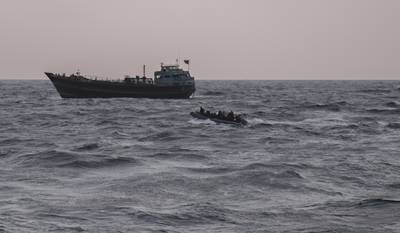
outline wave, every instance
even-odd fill
[[[96,143],[88,143],[83,145],[82,145],[75,148],[74,151],[87,151],[94,150],[100,148],[100,145]]]
[[[295,179],[304,179],[304,177],[300,175],[300,174],[293,170],[284,170],[286,171],[277,174],[276,177],[281,178],[290,179],[294,178]]]
[[[51,150],[35,153],[30,154],[20,155],[12,159],[12,161],[15,165],[25,167],[43,167],[52,168],[56,167],[63,168],[99,168],[117,166],[126,164],[139,163],[136,159],[132,158],[122,157],[111,157],[106,155],[94,154],[83,154],[67,151]]]
[[[224,92],[216,91],[207,91],[203,93],[200,93],[205,96],[222,96],[226,94]]]
[[[301,163],[292,164],[288,163],[267,163],[269,164],[263,163],[253,163],[246,165],[241,168],[243,170],[249,170],[268,169],[281,169],[279,170],[286,169],[302,169],[300,170],[309,169],[321,169],[318,167],[316,167],[309,164]]]
[[[361,201],[356,204],[356,206],[361,207],[376,207],[390,205],[400,205],[400,200],[389,199],[379,198],[374,198],[370,199],[366,199]]]
[[[386,186],[392,189],[400,189],[400,183],[391,183],[393,184],[389,184]]]
[[[124,157],[118,157],[116,158],[106,158],[96,161],[77,160],[57,165],[59,166],[57,167],[72,168],[102,168],[118,166],[130,164],[136,164],[138,163],[136,159]]]
[[[247,119],[248,123],[253,124],[260,124],[258,125],[262,124],[271,125],[269,124],[262,119],[258,118],[249,118],[251,119]]]
[[[268,121],[258,118],[249,118],[251,119],[247,119],[247,120],[249,124],[250,128],[256,129],[261,128],[268,128],[272,127],[283,128],[299,128],[298,123],[297,121]]]
[[[263,138],[259,139],[259,143],[260,142],[264,144],[283,144],[294,143],[298,143],[300,141],[299,139],[285,138],[265,137],[267,138]]]
[[[192,173],[203,174],[215,175],[222,174],[230,173],[235,171],[237,169],[232,168],[222,167],[208,167],[196,168],[190,167],[192,168],[183,168],[187,171]]]
[[[216,125],[217,123],[208,119],[204,120],[196,119],[193,119],[189,120],[189,123],[196,125],[200,125],[204,124],[209,125]]]
[[[362,90],[361,90],[358,92],[365,93],[378,94],[385,93],[389,93],[393,90],[389,89],[364,89]]]
[[[400,109],[396,108],[392,108],[388,107],[386,108],[370,108],[366,109],[366,111],[371,113],[382,114],[382,113],[387,114],[395,114],[400,113]]]
[[[234,182],[239,182],[243,185],[247,185],[262,188],[285,190],[301,191],[306,189],[304,184],[301,175],[294,171],[285,171],[277,173],[270,171],[257,170],[255,171],[243,171],[236,175],[228,178],[230,180]]]
[[[159,159],[168,160],[175,160],[192,161],[203,160],[208,159],[208,157],[204,155],[192,153],[178,153],[174,152],[170,153],[168,152],[164,152],[166,153],[156,153],[151,155],[145,156],[147,157]]]
[[[395,122],[387,124],[387,127],[393,129],[400,129],[400,122]]]
[[[324,206],[334,208],[350,208],[348,207],[357,208],[380,207],[395,205],[400,205],[400,200],[381,198],[371,198],[367,199],[364,199],[360,201],[355,200],[341,201],[328,202],[324,204]]]
[[[182,205],[164,212],[160,211],[150,211],[136,210],[129,213],[130,216],[142,221],[156,223],[164,225],[180,226],[186,226],[196,224],[200,224],[225,223],[229,223],[234,224],[234,221],[228,217],[232,211],[228,209],[216,207],[214,203],[196,203],[190,204]]]
[[[316,103],[308,103],[301,106],[303,108],[317,110],[326,110],[330,111],[337,112],[341,111],[342,107],[343,107],[349,104],[345,101],[342,101],[338,102],[324,104]]]
[[[173,132],[169,131],[165,131],[157,133],[144,137],[140,138],[139,141],[175,141],[183,138],[183,136],[176,136],[178,135]]]
[[[391,108],[399,107],[400,105],[400,103],[396,101],[389,101],[391,102],[387,102],[385,105],[388,107],[393,107]]]
[[[17,137],[14,137],[6,139],[0,141],[0,146],[7,146],[20,145],[22,143],[31,142],[35,140],[33,139],[22,139]]]
[[[273,126],[272,124],[266,123],[259,123],[257,124],[250,124],[247,126],[251,129],[256,129],[269,128]]]
[[[154,144],[155,143],[151,141],[147,141],[141,140],[143,141],[129,140],[119,140],[116,142],[111,142],[112,145],[120,146],[124,148],[126,148],[135,147],[135,146],[144,148],[148,147],[152,148]]]
[[[220,169],[215,171],[226,173],[224,174],[215,174],[218,175],[214,177],[208,182],[230,185],[240,183],[242,187],[247,185],[249,186],[263,189],[290,190],[291,192],[306,193],[318,193],[331,196],[343,195],[341,192],[309,186],[306,178],[299,173],[294,165],[284,164],[281,165],[277,164],[271,165],[259,163],[253,163],[245,166],[234,171]],[[302,167],[309,167],[303,164]]]
[[[323,129],[331,131],[329,130],[355,130],[360,128],[360,126],[356,124],[345,124],[343,125],[335,125],[323,127]]]
[[[55,218],[59,219],[74,220],[82,221],[86,221],[89,219],[82,217],[78,216],[74,215],[76,216],[65,215],[53,213],[40,213],[36,216],[43,218]]]
[[[121,123],[114,119],[103,119],[105,120],[101,120],[97,122],[96,121],[96,126],[101,126],[112,125],[113,127],[117,126],[122,125]]]
[[[220,178],[231,179],[244,179],[251,183],[257,183],[258,181],[262,181],[274,179],[304,179],[301,175],[294,170],[283,166],[278,165],[272,166],[267,164],[259,163],[251,163],[253,164],[246,165],[242,167],[217,167],[187,168],[184,169],[190,172],[204,174],[217,175],[224,174],[225,176]],[[274,171],[279,170],[281,171]]]
[[[115,130],[114,131],[113,130],[111,134],[113,137],[122,138],[126,138],[131,137],[131,135]],[[115,127],[110,127],[113,129],[115,129]]]
[[[55,119],[60,120],[68,120],[69,118],[69,117],[65,115],[61,115],[58,113],[47,112],[43,111],[44,112],[32,112],[30,117],[32,118],[30,119],[47,120],[53,121]]]
[[[252,115],[261,117],[266,115],[268,113],[265,111],[257,110],[259,111],[254,111],[252,114]]]

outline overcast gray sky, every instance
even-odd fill
[[[177,56],[192,59],[191,71],[194,76],[199,79],[395,79],[400,77],[400,0],[111,0],[0,0],[0,77],[16,79],[27,78],[44,78],[43,71],[61,72],[73,72],[79,68],[83,73],[107,76],[118,78],[126,74],[140,73],[142,64],[147,64],[151,72],[158,68],[160,62],[174,63]]]

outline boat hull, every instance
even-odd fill
[[[247,121],[243,120],[240,122],[231,121],[219,119],[217,118],[208,117],[198,112],[191,112],[190,115],[195,118],[202,120],[206,120],[208,119],[214,122],[219,123],[225,124],[238,125],[238,126],[242,125],[246,125],[247,123]]]
[[[186,99],[193,95],[195,89],[194,85],[186,86],[159,86],[151,84],[134,84],[122,82],[94,80],[84,78],[78,79],[56,75],[52,73],[45,73],[46,75],[51,81],[62,98],[149,98],[172,99]]]

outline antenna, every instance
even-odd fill
[[[146,77],[146,65],[143,65],[143,77]]]
[[[178,55],[176,61],[177,61],[177,65],[180,66],[181,56],[180,57],[181,54],[179,49],[178,51]]]

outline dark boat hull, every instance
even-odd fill
[[[203,120],[207,120],[208,119],[217,123],[227,124],[236,125],[247,125],[247,121],[243,120],[240,122],[231,121],[219,119],[217,118],[208,117],[198,112],[192,112],[190,113],[192,117]]]
[[[113,81],[105,81],[86,79],[76,79],[61,76],[50,73],[46,73],[47,76],[51,81],[62,98],[149,98],[172,99],[181,99],[190,98],[195,90],[195,86],[159,86],[151,84],[135,84]]]

